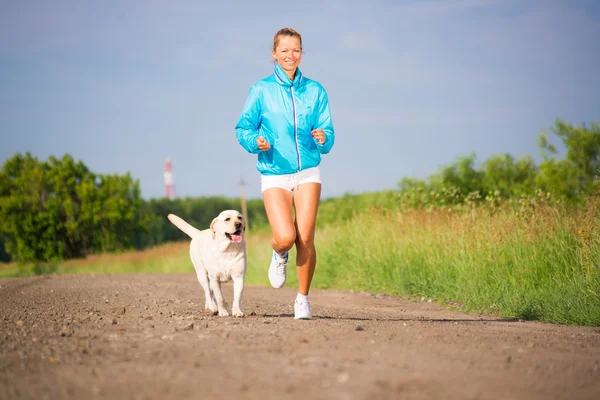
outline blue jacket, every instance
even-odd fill
[[[334,143],[334,133],[326,91],[318,82],[304,77],[298,68],[294,81],[290,80],[280,66],[276,64],[274,74],[257,82],[251,88],[240,118],[235,128],[238,141],[249,153],[258,154],[257,170],[262,174],[267,175],[290,174],[319,165],[322,154],[329,153]],[[321,145],[312,136],[312,129],[323,129],[326,141]],[[259,136],[263,137],[272,145],[268,151],[260,151],[256,141]]]

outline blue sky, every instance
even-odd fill
[[[272,73],[271,42],[276,30],[290,26],[303,34],[304,54],[301,66],[304,75],[321,82],[328,92],[336,135],[336,146],[322,159],[323,198],[393,188],[402,177],[426,177],[459,157],[474,152],[480,161],[504,151],[518,157],[528,154],[539,160],[535,137],[559,117],[575,124],[600,120],[600,7],[596,1],[459,0],[417,1],[309,1],[298,2],[237,1],[215,2],[140,0],[134,1],[24,1],[0,3],[0,163],[18,152],[29,152],[43,160],[68,153],[97,173],[130,173],[139,180],[145,199],[164,195],[163,173],[165,157],[173,159],[177,196],[239,196],[239,181],[244,178],[248,197],[261,197],[255,156],[245,152],[236,140],[234,128],[252,83]]]

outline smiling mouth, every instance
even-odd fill
[[[238,229],[236,232],[232,233],[225,233],[225,236],[231,241],[235,243],[241,243],[242,240],[241,229]]]

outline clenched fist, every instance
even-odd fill
[[[257,139],[258,148],[262,151],[266,151],[270,149],[270,143],[261,136],[260,135]]]
[[[313,138],[315,138],[320,145],[323,145],[325,141],[325,135],[323,130],[321,129],[316,129],[311,131]]]

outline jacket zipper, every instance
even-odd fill
[[[297,134],[297,119],[293,90],[293,86],[294,85],[290,86],[290,91],[292,103],[293,112],[294,124],[294,137],[296,146],[297,156],[297,160],[298,164],[297,171],[301,171],[301,163],[299,150],[299,146]]]

